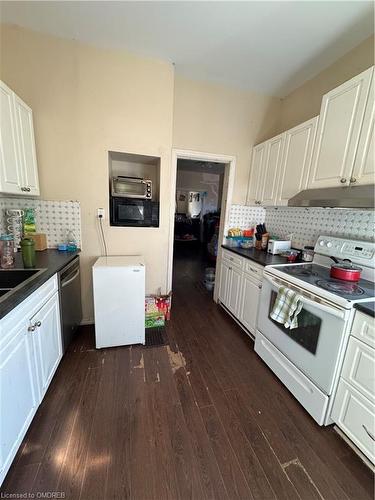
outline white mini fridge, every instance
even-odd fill
[[[145,343],[145,264],[142,256],[110,256],[98,258],[93,267],[93,282],[95,325],[96,348],[100,348]]]

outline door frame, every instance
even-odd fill
[[[236,157],[227,155],[180,149],[172,149],[171,166],[171,181],[169,225],[168,265],[167,268],[167,292],[172,291],[173,262],[175,207],[176,186],[177,174],[177,163],[179,159],[184,159],[200,161],[215,162],[224,164],[224,177],[221,207],[221,213],[218,240],[218,248],[217,263],[221,258],[222,247],[221,247],[227,227],[232,199],[235,175]],[[216,272],[214,292],[214,301],[217,303],[220,278],[220,266],[216,266]]]

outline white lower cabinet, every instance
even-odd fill
[[[332,409],[331,418],[356,446],[371,462],[375,464],[375,359],[373,319],[369,316],[357,311],[354,319],[344,360],[340,378]]]
[[[39,395],[42,400],[50,383],[62,356],[62,346],[60,328],[59,305],[58,295],[56,293],[30,321],[30,327],[32,328],[36,325],[33,335],[34,349],[36,361]]]
[[[261,279],[263,270],[262,266],[255,263],[232,252],[225,250],[222,257],[220,267],[220,280],[218,298],[221,304],[242,324],[244,328],[255,336],[256,330],[257,313],[261,289]]]
[[[229,311],[236,316],[240,315],[239,314],[240,302],[240,297],[242,277],[242,271],[234,267],[230,267],[230,279],[228,288],[227,299],[227,307]]]
[[[256,329],[257,315],[260,296],[261,287],[261,283],[248,275],[244,274],[242,282],[242,294],[240,310],[239,320],[255,337]]]
[[[1,414],[0,423],[0,485],[13,459],[39,404],[36,380],[32,341],[24,321],[23,321],[10,331],[9,340],[0,350],[0,410]]]
[[[56,275],[46,283],[0,321],[0,484],[2,483],[26,432],[62,357],[62,346],[57,279]]]

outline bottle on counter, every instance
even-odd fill
[[[35,267],[36,260],[35,247],[35,241],[31,238],[23,238],[20,243],[21,247],[22,256],[23,262],[25,268],[30,268]]]
[[[3,269],[8,269],[14,267],[15,260],[15,256],[14,243],[13,235],[8,234],[4,234],[0,236],[0,241],[1,245],[0,250],[0,267]]]

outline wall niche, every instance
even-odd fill
[[[110,221],[111,226],[134,227],[159,227],[160,180],[160,157],[150,156],[122,152],[108,151],[109,177]],[[137,181],[151,181],[146,184]],[[149,187],[149,191],[144,189]],[[149,193],[146,198],[146,193]]]

